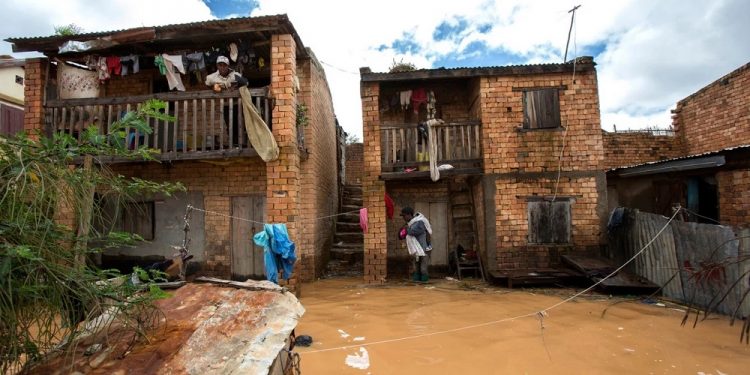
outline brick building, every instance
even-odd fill
[[[609,207],[626,206],[664,215],[672,215],[672,206],[679,205],[688,210],[684,218],[688,220],[720,223],[739,227],[748,226],[748,214],[750,210],[750,183],[750,64],[746,64],[678,102],[673,112],[674,137],[655,137],[642,133],[638,135],[619,134],[605,135],[606,154],[614,156],[608,160],[607,167],[612,168],[607,174]],[[627,137],[640,137],[638,142],[628,142]]]
[[[497,272],[549,267],[558,264],[560,255],[568,253],[588,253],[598,249],[602,239],[600,228],[607,215],[604,153],[595,65],[591,57],[583,57],[563,64],[421,70],[393,73],[373,73],[367,68],[361,68],[361,93],[364,127],[363,204],[369,211],[369,230],[365,237],[365,282],[379,283],[399,271],[396,266],[408,263],[405,245],[397,239],[397,230],[403,224],[400,218],[387,219],[384,204],[385,192],[395,200],[396,212],[408,204],[428,216],[433,226],[433,266],[447,266],[452,252],[460,246],[469,251],[478,251],[487,269]],[[441,171],[438,181],[431,179],[430,154]],[[421,124],[431,118],[440,119],[426,130]]]
[[[8,39],[16,52],[39,51],[47,57],[28,60],[25,71],[26,97],[25,130],[63,131],[76,136],[89,124],[107,126],[146,99],[157,98],[167,102],[167,113],[177,118],[171,123],[152,121],[153,135],[130,133],[127,141],[131,147],[145,146],[158,149],[157,162],[130,162],[113,158],[104,161],[115,173],[160,181],[183,182],[188,191],[173,198],[143,196],[134,206],[121,209],[121,228],[141,234],[151,241],[133,249],[120,249],[106,254],[105,260],[172,256],[172,246],[182,242],[182,218],[188,204],[205,211],[193,211],[190,232],[192,253],[205,273],[231,278],[263,277],[263,250],[252,244],[252,235],[262,229],[260,222],[286,223],[292,240],[296,242],[298,260],[292,282],[315,279],[323,268],[323,252],[332,241],[333,219],[315,219],[337,213],[338,191],[336,158],[340,132],[336,121],[331,97],[324,70],[310,49],[305,48],[286,15],[240,18],[65,36]],[[238,90],[211,91],[204,83],[206,75],[216,70],[216,57],[220,54],[231,57],[230,66],[248,79],[253,102],[263,120],[271,129],[280,152],[277,159],[264,162],[249,142],[245,130]],[[159,69],[158,58],[170,56],[184,61],[185,74],[177,74],[186,90],[172,91],[170,81]],[[109,78],[94,75],[97,71],[76,68],[90,62],[92,57],[121,57],[120,62],[107,67]],[[122,58],[134,55],[139,57],[139,70]],[[95,82],[84,87],[82,82]]]

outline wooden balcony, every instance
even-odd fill
[[[113,123],[129,111],[137,109],[140,104],[149,99],[160,99],[167,103],[165,112],[176,119],[172,122],[149,119],[149,124],[154,132],[150,134],[140,134],[133,129],[127,129],[127,146],[133,149],[145,146],[159,151],[155,158],[159,160],[175,160],[208,159],[235,157],[250,157],[258,155],[249,144],[243,121],[243,114],[239,92],[235,91],[218,93],[208,90],[204,91],[164,93],[138,96],[57,100],[49,100],[45,107],[45,120],[48,132],[61,132],[69,134],[80,140],[83,129],[89,126],[97,126],[103,134]],[[266,124],[271,124],[272,103],[267,94],[267,88],[250,89],[255,106]],[[130,161],[122,158],[104,158],[99,161],[112,163]]]
[[[381,166],[383,179],[404,179],[429,176],[428,142],[419,133],[418,124],[389,124],[381,126]],[[454,122],[434,125],[437,148],[437,166],[448,164],[454,168],[445,171],[444,175],[461,174],[480,174],[482,170],[481,125],[479,121],[468,121],[464,122]]]

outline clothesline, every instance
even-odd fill
[[[231,215],[224,214],[219,212],[202,209],[195,207],[191,205],[188,205],[187,208],[192,210],[199,211],[206,213],[230,218],[242,221],[260,224],[274,224],[267,222],[262,222],[244,218]],[[318,217],[307,219],[302,219],[298,222],[312,221],[339,216],[345,215],[353,213],[357,213],[361,210],[360,209],[348,211],[332,215]]]
[[[536,317],[541,320],[548,316],[548,312],[566,303],[570,302],[576,298],[590,291],[619,272],[643,253],[661,234],[670,224],[682,209],[678,208],[663,227],[638,251],[630,258],[619,267],[606,276],[587,288],[557,303],[538,311],[492,321],[465,326],[456,328],[417,335],[408,336],[365,343],[342,346],[337,347],[300,352],[302,355],[368,346],[414,339],[461,331],[481,327],[507,322],[529,317]]]

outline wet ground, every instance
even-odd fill
[[[541,318],[535,312],[557,304],[577,292],[570,289],[509,289],[489,287],[477,282],[464,282],[442,279],[423,285],[395,282],[376,287],[361,285],[361,278],[335,278],[303,285],[301,301],[307,310],[296,330],[298,335],[311,335],[315,341],[310,348],[300,348],[302,374],[648,374],[750,374],[750,346],[739,342],[741,322],[732,327],[724,316],[700,322],[696,328],[680,325],[685,310],[681,306],[668,303],[650,304],[595,294],[587,294],[574,301],[560,305]]]

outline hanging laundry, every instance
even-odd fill
[[[229,56],[232,61],[235,62],[237,61],[238,53],[238,48],[236,43],[233,42],[229,44]]]
[[[65,64],[64,62],[58,60],[57,76],[58,88],[58,97],[62,99],[87,98],[95,98],[99,96],[100,83],[98,79],[98,72],[79,68]]]
[[[98,74],[98,78],[101,83],[103,83],[110,78],[110,76],[107,65],[107,59],[104,57],[99,57],[97,61],[96,68]]]
[[[420,88],[412,91],[411,99],[411,103],[414,113],[417,114],[419,113],[419,108],[423,103],[427,103],[427,94],[424,88]]]
[[[157,68],[162,75],[166,75],[167,69],[163,57],[159,55],[154,58],[154,63]]]
[[[183,64],[181,55],[174,55],[162,54],[164,64],[166,68],[166,75],[170,90],[176,89],[179,91],[185,91],[185,88],[182,82],[180,74],[185,74],[185,70]],[[175,72],[175,69],[177,69],[179,73]]]
[[[115,75],[120,75],[121,71],[121,66],[120,57],[116,56],[110,56],[106,57],[106,63],[108,71],[110,75],[110,76]]]
[[[204,54],[201,52],[191,53],[186,55],[187,65],[187,71],[192,72],[198,70],[202,70],[206,68],[204,58]]]
[[[253,240],[255,244],[264,248],[264,259],[266,275],[267,280],[271,281],[278,284],[278,273],[281,268],[283,278],[288,280],[292,274],[294,265],[296,261],[295,244],[290,240],[287,229],[286,224],[264,224],[264,230],[254,235]]]
[[[265,122],[261,117],[256,108],[252,102],[251,94],[249,90],[246,86],[242,86],[239,90],[241,97],[244,122],[244,126],[251,145],[257,152],[260,157],[266,162],[272,161],[277,159],[279,155],[279,148],[271,131]]]
[[[361,208],[359,211],[359,220],[360,220],[359,224],[363,231],[363,233],[367,233],[368,229],[368,212],[367,208]]]
[[[134,74],[139,72],[139,56],[135,55],[129,55],[127,56],[120,57],[120,62],[122,66],[121,75],[125,76],[129,74]]]
[[[388,219],[392,219],[394,214],[394,202],[390,196],[386,193],[385,192],[384,198],[386,209],[386,214]]]
[[[427,95],[427,119],[434,119],[436,114],[436,99],[434,91],[430,90]]]
[[[402,108],[402,110],[406,110],[409,104],[412,95],[412,91],[411,90],[408,90],[400,92],[400,104]]]

